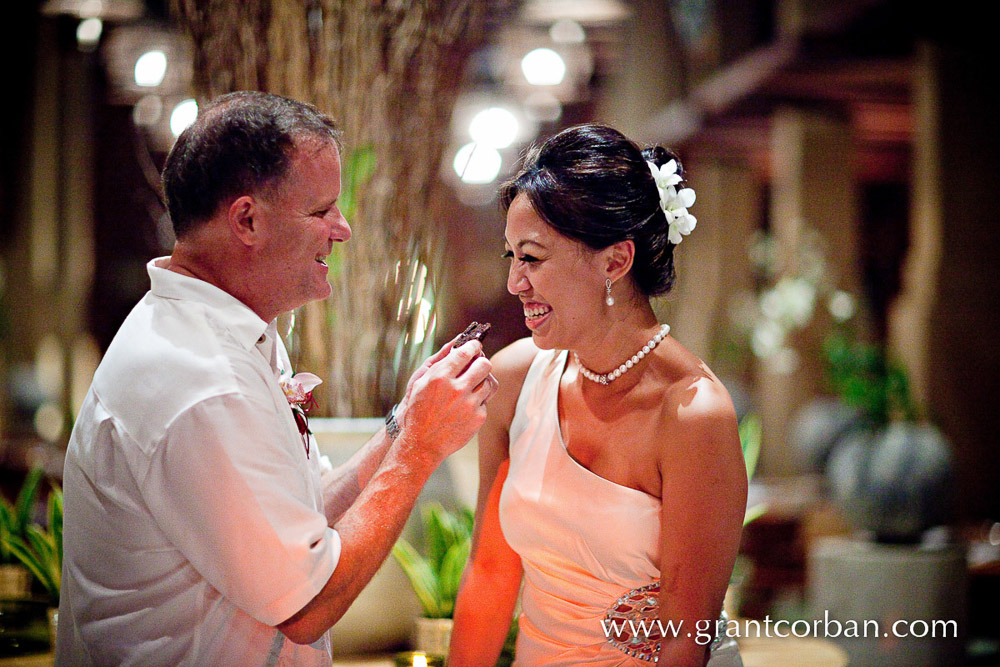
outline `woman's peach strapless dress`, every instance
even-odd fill
[[[655,583],[659,578],[660,500],[641,491],[616,484],[586,469],[569,456],[559,430],[557,405],[559,381],[566,364],[567,351],[540,351],[531,365],[520,394],[510,432],[510,469],[501,494],[499,510],[502,530],[510,546],[520,555],[525,570],[515,664],[530,667],[541,665],[638,665],[651,664],[628,654],[608,640],[608,610],[628,591]],[[735,640],[725,639],[712,649],[711,667],[742,667]]]

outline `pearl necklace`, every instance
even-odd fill
[[[623,375],[654,349],[670,331],[670,326],[664,323],[657,334],[649,341],[633,356],[611,372],[603,374],[599,374],[589,369],[583,365],[575,351],[573,356],[580,368],[581,374],[586,378],[598,384],[607,385]]]

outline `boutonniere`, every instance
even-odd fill
[[[311,391],[323,381],[318,376],[306,372],[296,373],[286,377],[283,369],[279,380],[282,390],[288,402],[300,434],[303,440],[307,458],[309,458],[310,448],[309,441],[311,434],[308,424],[308,413],[316,404]]]

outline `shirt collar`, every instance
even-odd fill
[[[151,260],[146,266],[151,282],[151,293],[162,298],[199,302],[210,307],[222,326],[229,330],[237,341],[248,350],[258,343],[267,330],[276,333],[276,328],[263,320],[244,303],[215,285],[194,277],[184,275],[166,268],[171,257],[166,256]]]

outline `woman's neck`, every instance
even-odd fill
[[[647,299],[643,299],[641,303],[635,306],[622,305],[610,307],[610,315],[593,326],[593,334],[579,341],[578,346],[570,350],[577,355],[581,364],[591,371],[602,374],[613,370],[637,353],[659,332],[661,327]]]

